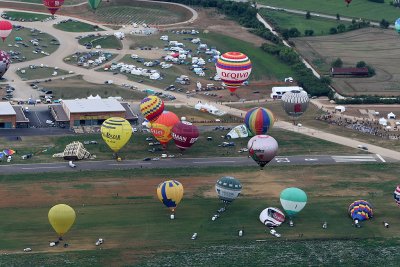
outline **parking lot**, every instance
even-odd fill
[[[24,111],[25,115],[29,120],[30,121],[29,126],[32,128],[40,128],[51,127],[53,126],[49,123],[45,123],[50,121],[54,120],[51,115],[47,105],[40,105],[36,106],[32,105],[23,105],[24,109],[28,108],[28,111]]]

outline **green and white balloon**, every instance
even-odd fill
[[[302,190],[298,188],[290,187],[292,188],[287,188],[282,191],[280,195],[280,201],[283,208],[288,215],[289,217],[293,217],[297,215],[305,206],[307,202],[307,197],[306,193]]]

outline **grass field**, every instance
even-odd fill
[[[88,43],[92,43],[93,47],[95,47],[98,45],[99,45],[103,48],[101,49],[115,49],[122,48],[122,44],[120,40],[114,36],[112,35],[108,36],[104,36],[98,37],[99,36],[93,37],[87,37],[79,39],[79,44],[84,45],[82,44]]]
[[[346,22],[329,19],[324,19],[320,17],[311,16],[311,19],[306,19],[304,15],[296,15],[296,14],[279,11],[275,11],[268,9],[260,9],[259,14],[265,18],[270,18],[278,24],[281,29],[285,29],[296,28],[300,31],[303,37],[305,30],[314,30],[314,36],[323,35],[329,35],[329,31],[332,27],[336,28],[339,24],[350,25],[350,23]]]
[[[363,254],[363,260],[371,264],[392,266],[399,258],[397,251],[400,231],[396,224],[398,216],[392,193],[397,183],[396,178],[400,173],[398,164],[357,164],[344,168],[333,166],[270,166],[261,172],[256,168],[239,166],[194,168],[189,172],[182,169],[117,170],[96,172],[58,173],[56,179],[52,173],[37,175],[12,175],[0,176],[3,196],[0,200],[0,209],[5,219],[1,222],[0,232],[2,239],[0,249],[9,254],[0,257],[0,264],[26,265],[28,261],[32,264],[55,265],[66,262],[75,266],[103,265],[168,266],[227,266],[265,266],[266,262],[275,261],[274,265],[356,265],[359,261],[359,254]],[[308,193],[308,202],[305,208],[295,219],[295,227],[291,228],[285,223],[276,230],[283,235],[280,240],[265,233],[266,227],[259,222],[258,217],[261,210],[269,206],[281,207],[279,201],[279,191],[290,186],[298,186]],[[67,250],[61,247],[49,248],[48,241],[56,238],[47,220],[48,209],[53,205],[61,202],[71,205],[77,213],[77,220],[65,239],[70,245]],[[232,175],[239,179],[243,185],[242,195],[214,223],[210,218],[222,204],[218,201],[214,188],[215,180],[224,175]],[[185,195],[177,210],[175,221],[169,220],[169,211],[155,198],[155,187],[168,176],[184,184]],[[353,201],[361,198],[370,201],[375,210],[375,218],[362,223],[362,228],[356,229],[347,214],[347,207]],[[36,253],[29,257],[14,253],[30,246]],[[101,250],[93,244],[99,237],[106,239]],[[383,228],[382,220],[392,223],[390,228]],[[244,229],[244,236],[238,239],[237,234],[238,229]],[[193,242],[190,237],[195,231],[199,238]],[[324,221],[328,221],[328,229],[324,230],[321,226]],[[257,239],[266,240],[266,243],[256,243]]]
[[[389,0],[382,4],[373,2],[366,0],[353,0],[347,8],[345,1],[325,0],[320,1],[316,0],[295,1],[289,0],[260,0],[258,3],[277,7],[302,10],[307,11],[318,12],[326,14],[336,15],[338,13],[342,16],[346,16],[356,18],[356,19],[361,18],[368,20],[380,21],[384,19],[388,20],[392,25],[399,16],[398,9],[390,5],[389,4]]]
[[[31,69],[27,66],[28,67],[23,68],[26,72],[21,74],[21,70],[17,72],[18,76],[24,79],[28,80],[39,79],[55,77],[52,74],[57,71],[57,76],[67,75],[68,71],[60,69],[55,70],[54,68],[50,67],[45,67],[41,68],[39,67],[35,69]]]
[[[51,17],[50,15],[46,15],[37,13],[24,12],[14,11],[7,11],[5,12],[4,12],[7,16],[11,18],[11,20],[22,20],[20,19],[29,20],[35,20],[33,21],[42,20]]]
[[[94,27],[95,25],[90,24],[78,21],[68,21],[68,22],[56,24],[54,26],[55,28],[63,31],[72,32],[87,32],[100,31],[104,31],[104,29],[96,27]]]
[[[36,54],[32,52],[36,47],[42,48],[42,50],[50,54],[54,52],[59,46],[55,44],[59,42],[50,35],[45,33],[41,33],[37,31],[31,32],[31,29],[27,28],[19,30],[14,29],[10,34],[2,45],[2,49],[7,52],[11,50],[16,52],[20,52],[19,57],[21,61],[27,61],[43,57],[46,55],[39,53]],[[15,39],[17,37],[21,37],[23,43],[30,47],[26,47],[19,43],[18,45]],[[39,39],[39,46],[35,46],[29,41],[33,39]],[[18,60],[14,60],[15,62],[19,62]],[[14,46],[17,45],[18,47]]]

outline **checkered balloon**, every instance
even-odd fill
[[[5,74],[9,67],[11,62],[10,57],[5,51],[0,50],[0,79]]]

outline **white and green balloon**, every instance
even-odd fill
[[[222,177],[218,180],[217,181],[215,185],[215,189],[221,201],[225,203],[230,203],[236,199],[240,194],[242,190],[242,186],[239,180],[233,177],[227,176],[223,176],[225,177]]]
[[[292,188],[287,188],[282,191],[280,195],[280,201],[283,208],[288,215],[291,218],[297,215],[305,206],[307,202],[307,197],[306,193],[302,190],[298,188],[290,187]]]

